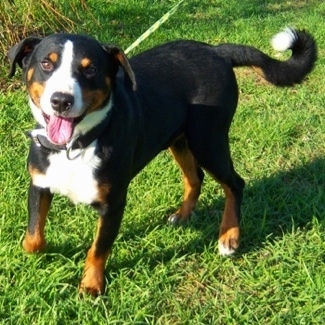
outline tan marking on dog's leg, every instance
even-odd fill
[[[192,153],[187,147],[182,150],[177,150],[171,146],[170,149],[171,153],[181,169],[184,183],[184,197],[183,202],[181,206],[172,216],[176,216],[179,221],[185,221],[189,218],[195,207],[200,194],[201,186],[201,181],[197,173],[198,166]]]
[[[88,251],[85,263],[84,271],[82,280],[80,284],[79,293],[88,293],[93,296],[97,296],[104,293],[105,287],[105,280],[104,273],[107,259],[109,255],[109,252],[103,255],[96,254],[97,246],[97,240],[102,224],[101,217],[98,222],[98,225],[96,237],[91,247]]]
[[[39,208],[36,221],[36,225],[33,230],[33,233],[30,233],[27,229],[26,234],[22,244],[25,251],[30,253],[34,252],[38,252],[44,250],[46,246],[46,242],[44,234],[44,231],[46,219],[51,203],[52,199],[49,195],[43,194],[40,199]]]
[[[46,246],[46,242],[44,234],[44,231],[46,220],[47,215],[49,211],[52,200],[52,194],[48,191],[44,190],[42,191],[36,191],[37,195],[35,197],[36,201],[37,199],[40,201],[36,202],[33,199],[33,204],[35,203],[35,210],[33,210],[33,214],[29,216],[29,225],[26,232],[25,237],[22,244],[25,251],[28,252],[36,252],[44,250]],[[30,175],[32,179],[38,176],[43,174],[39,169],[29,164],[28,169]],[[30,184],[29,192],[35,190]],[[30,222],[33,225],[30,229]]]
[[[43,251],[46,247],[46,243],[44,235],[44,229],[39,228],[32,236],[27,230],[25,237],[23,241],[23,247],[26,252],[31,253]]]
[[[98,192],[96,202],[100,203],[101,204],[105,204],[106,202],[107,196],[109,195],[111,187],[110,185],[106,183],[102,183],[97,186],[98,190]]]
[[[240,233],[239,226],[239,222],[236,210],[236,201],[231,189],[224,184],[221,184],[225,194],[226,198],[225,207],[220,227],[218,245],[219,243],[219,253],[222,255],[229,255],[233,253],[238,248],[239,244],[239,239]]]

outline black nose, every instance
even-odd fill
[[[54,93],[53,93],[50,99],[52,108],[56,111],[60,113],[70,110],[74,103],[74,97],[70,94],[60,92],[56,92]]]

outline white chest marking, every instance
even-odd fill
[[[32,180],[34,185],[44,188],[49,188],[52,193],[59,193],[68,197],[75,203],[83,203],[90,204],[95,201],[98,196],[98,185],[93,175],[94,171],[99,165],[101,161],[99,157],[95,155],[95,150],[97,141],[95,140],[92,144],[88,146],[78,158],[74,160],[68,160],[66,156],[66,151],[62,151],[58,153],[54,153],[49,156],[50,165],[45,174],[38,174],[34,175]]]

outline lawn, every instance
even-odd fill
[[[195,39],[213,44],[223,42],[236,42],[256,46],[270,55],[285,59],[286,55],[276,53],[271,49],[269,39],[277,32],[287,25],[310,31],[318,42],[319,56],[315,69],[303,84],[288,88],[277,88],[268,84],[246,68],[236,70],[240,92],[239,104],[230,133],[231,148],[236,169],[246,182],[241,221],[242,236],[240,248],[234,256],[226,258],[218,256],[217,236],[224,200],[223,193],[212,179],[206,176],[199,203],[190,222],[182,227],[171,227],[166,224],[166,218],[181,202],[183,189],[180,173],[168,152],[163,152],[146,167],[131,183],[122,227],[106,269],[107,287],[106,294],[97,298],[78,296],[78,285],[82,272],[86,252],[94,235],[97,215],[93,210],[82,205],[74,206],[65,198],[56,196],[50,212],[46,228],[48,246],[44,254],[27,255],[22,249],[21,244],[27,224],[27,189],[29,178],[25,167],[29,142],[24,133],[33,128],[34,123],[27,104],[26,94],[18,75],[11,80],[7,80],[8,61],[1,66],[0,113],[0,175],[1,189],[0,212],[0,324],[286,324],[320,324],[325,322],[325,131],[324,123],[325,27],[324,21],[325,5],[324,0],[287,1],[241,0],[188,0],[183,3],[172,17],[130,54],[130,56],[157,44],[176,39]],[[80,11],[74,30],[92,35],[104,42],[113,42],[125,49],[178,1],[116,1],[90,0],[86,2],[91,14]]]

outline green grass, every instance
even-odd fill
[[[231,130],[231,145],[235,166],[247,183],[242,211],[242,237],[240,249],[235,256],[228,258],[218,256],[216,237],[224,202],[220,188],[207,175],[199,203],[191,221],[183,227],[173,228],[165,224],[166,216],[180,204],[182,196],[182,185],[179,171],[167,152],[162,153],[143,170],[131,184],[123,224],[107,268],[107,295],[95,299],[90,297],[80,298],[77,291],[87,249],[93,239],[96,222],[96,212],[84,206],[75,207],[64,198],[56,197],[51,210],[46,229],[49,246],[44,254],[28,255],[20,247],[27,223],[26,200],[29,179],[25,167],[29,141],[23,134],[34,126],[27,104],[26,94],[18,85],[19,76],[10,81],[3,78],[0,84],[6,86],[0,93],[0,173],[1,189],[0,212],[0,324],[322,324],[325,319],[325,296],[324,285],[325,263],[325,137],[324,121],[325,27],[323,23],[325,7],[323,0],[295,1],[210,1],[194,0],[185,2],[174,16],[138,48],[135,53],[170,39],[193,38],[211,43],[238,42],[257,46],[271,55],[275,55],[269,44],[270,37],[284,26],[289,25],[307,29],[316,36],[319,48],[319,60],[314,71],[304,84],[288,89],[279,89],[262,82],[256,75],[245,69],[237,70],[240,93],[240,102]],[[178,1],[140,1],[91,1],[87,2],[100,27],[83,12],[79,14],[84,18],[77,31],[91,34],[105,42],[114,42],[125,48]],[[8,65],[1,68],[3,77]]]

